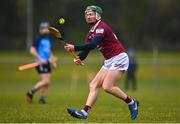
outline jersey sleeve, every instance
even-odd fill
[[[78,55],[80,59],[80,60],[84,60],[86,58],[90,51],[88,50],[83,50],[85,51],[81,51]]]
[[[99,45],[102,41],[103,38],[100,36],[94,36],[91,41],[92,42],[80,45],[75,45],[75,51],[76,51],[86,50],[84,51],[88,50],[89,51],[97,47],[97,45]]]

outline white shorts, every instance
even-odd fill
[[[103,65],[102,68],[109,70],[122,70],[127,71],[129,64],[129,59],[127,53],[121,53],[109,59],[105,60]]]

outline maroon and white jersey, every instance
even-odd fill
[[[125,50],[121,43],[120,42],[117,38],[115,34],[113,33],[111,29],[104,21],[100,20],[91,28],[91,29],[87,35],[85,40],[87,44],[88,43],[91,42],[92,38],[95,36],[101,36],[103,38],[101,43],[97,47],[97,48],[103,55],[105,59],[109,59],[123,52],[125,52]]]

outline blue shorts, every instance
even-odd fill
[[[51,66],[49,62],[46,64],[40,65],[36,67],[36,69],[39,74],[47,73],[51,73]]]

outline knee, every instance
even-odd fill
[[[45,83],[45,86],[48,87],[49,87],[49,82]]]
[[[92,84],[90,84],[89,87],[90,90],[95,90],[96,89],[96,85]]]
[[[49,87],[49,82],[45,82],[43,86],[45,87]]]
[[[105,92],[110,93],[111,91],[111,87],[108,85],[103,85],[102,87]]]
[[[48,79],[44,79],[43,82],[45,86],[49,86],[50,80]]]

